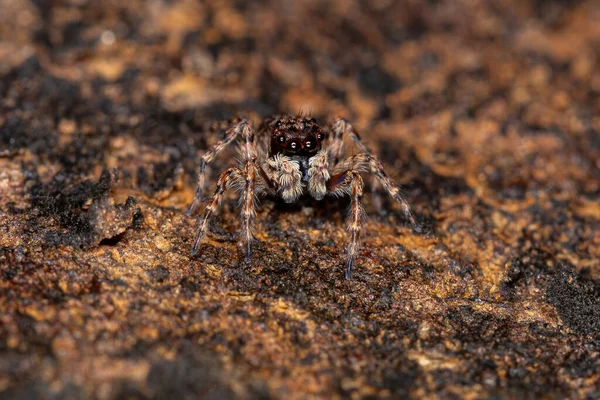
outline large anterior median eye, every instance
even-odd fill
[[[309,140],[304,143],[304,148],[306,148],[308,150],[312,149],[313,145],[313,143]]]
[[[293,151],[299,150],[300,148],[300,143],[296,141],[291,141],[287,146],[287,148]]]

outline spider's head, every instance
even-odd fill
[[[271,154],[283,154],[289,156],[306,156],[311,157],[319,151],[325,138],[325,134],[319,126],[314,118],[300,117],[289,117],[285,116],[280,118],[274,122],[271,137]]]

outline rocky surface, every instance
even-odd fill
[[[0,398],[8,398],[340,398],[596,398],[600,397],[600,9],[598,1],[314,1],[100,1],[2,0],[0,28]],[[258,209],[253,259],[246,264],[236,243],[239,222],[236,196],[226,199],[198,258],[189,257],[196,221],[183,215],[193,196],[198,156],[221,136],[220,122],[243,114],[258,126],[262,118],[280,111],[310,111],[322,124],[340,115],[350,119],[400,183],[424,230],[412,231],[397,206],[385,198],[386,212],[379,213],[366,195],[367,222],[360,259],[349,282],[343,278],[347,200],[331,200],[288,206],[266,198]],[[234,149],[215,162],[212,175],[231,164]]]

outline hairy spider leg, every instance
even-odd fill
[[[337,118],[333,124],[333,136],[331,144],[329,148],[329,157],[333,162],[334,165],[338,164],[343,153],[344,144],[343,140],[345,136],[349,137],[357,147],[360,152],[371,153],[371,152],[362,141],[360,137],[351,124],[343,118]]]
[[[244,178],[245,182],[242,200],[242,209],[241,213],[242,221],[242,230],[241,243],[246,247],[246,260],[249,260],[251,253],[251,243],[253,238],[252,225],[256,215],[256,197],[255,193],[256,185],[256,173],[257,167],[256,162],[258,155],[254,141],[255,137],[254,130],[247,122],[243,127],[244,146],[242,152],[245,163],[244,170]]]
[[[334,134],[331,149],[331,158],[336,166],[339,163],[341,155],[343,154],[344,140],[343,142],[344,137],[349,137],[361,153],[373,154],[372,152],[362,141],[362,140],[350,122],[343,118],[337,118],[333,124],[333,130]],[[373,177],[371,180],[371,195],[373,204],[376,209],[382,212],[381,186],[377,178]]]
[[[201,158],[197,187],[194,199],[187,212],[186,215],[189,216],[195,215],[201,203],[208,173],[207,172],[207,167],[214,159],[218,155],[230,144],[241,135],[248,123],[246,120],[242,120],[234,125],[226,131],[224,138],[218,142],[203,154]]]
[[[363,191],[364,185],[363,180],[359,172],[354,170],[349,170],[332,176],[328,183],[328,193],[337,196],[349,195],[351,199],[350,213],[347,219],[347,227],[350,237],[350,241],[347,248],[347,260],[345,272],[345,277],[347,280],[351,279],[353,263],[357,256],[360,245],[360,234],[363,227],[364,217],[364,210],[362,204]]]
[[[236,166],[228,169],[219,176],[215,191],[208,204],[203,215],[199,220],[197,232],[192,249],[192,257],[198,254],[201,243],[207,231],[209,222],[212,216],[221,203],[224,194],[227,188],[233,186],[239,188],[244,183],[244,172]]]
[[[373,155],[369,153],[360,153],[346,159],[338,166],[336,166],[336,170],[343,170],[347,169],[360,170],[367,168],[372,172],[384,189],[393,199],[399,203],[405,216],[409,221],[415,231],[420,232],[421,228],[419,224],[416,221],[411,211],[410,206],[404,197],[398,184],[388,177],[381,162]]]
[[[242,191],[241,202],[241,214],[242,224],[241,243],[245,245],[246,258],[249,258],[251,253],[251,242],[253,237],[252,230],[252,226],[256,213],[256,204],[255,200],[257,185],[256,174],[258,166],[256,165],[257,155],[257,150],[254,142],[255,138],[254,131],[248,122],[244,120],[237,124],[227,132],[235,138],[241,134],[243,140],[240,144],[240,153],[244,163],[244,169],[234,167],[227,170],[219,178],[215,192],[206,208],[205,212],[199,223],[198,232],[192,250],[192,255],[196,255],[202,240],[207,230],[209,221],[221,202],[225,191],[228,186],[232,186],[236,187],[237,191]],[[260,181],[258,186],[260,190],[264,190],[263,186],[268,186],[270,182],[265,181],[264,185]]]

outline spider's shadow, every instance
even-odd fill
[[[340,218],[345,221],[350,211],[351,201],[350,197],[327,197],[319,201],[307,194],[302,196],[295,203],[287,203],[279,197],[271,196],[266,196],[263,200],[275,204],[267,214],[270,219],[273,215],[284,214],[301,214],[303,210],[312,209],[311,214],[306,216],[307,224],[312,220],[316,223],[326,220],[330,220]],[[383,197],[382,199],[383,205],[382,209],[376,210],[369,199],[364,204],[367,219],[379,221],[386,221],[390,214],[398,224],[404,226],[410,226],[410,223],[400,210],[395,209],[392,201]],[[419,234],[429,234],[435,231],[433,221],[426,216],[413,212],[417,221],[417,228],[413,227],[413,232]]]
[[[298,200],[292,203],[287,203],[279,197],[271,196],[265,196],[264,201],[273,202],[273,206],[268,215],[279,214],[294,214],[301,213],[306,209],[313,209],[313,214],[306,219],[319,218],[331,219],[337,213],[341,213],[344,218],[350,206],[350,198],[346,197],[337,198],[333,197],[327,197],[322,200],[316,200],[309,195],[302,195]]]

